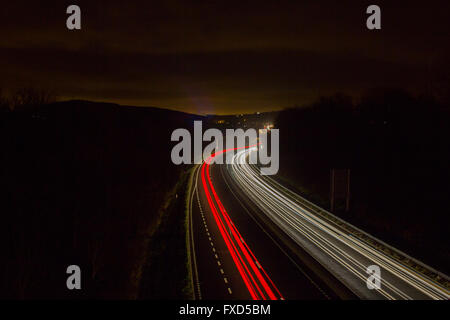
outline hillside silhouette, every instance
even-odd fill
[[[173,165],[170,159],[170,135],[175,128],[189,128],[197,117],[185,113],[155,108],[141,108],[83,101],[75,101],[41,104],[47,101],[33,99],[20,102],[12,111],[5,102],[0,115],[1,167],[0,171],[1,189],[1,204],[0,245],[3,257],[0,268],[1,298],[124,298],[135,297],[138,292],[142,255],[147,250],[144,246],[155,230],[164,212],[159,211],[185,168]],[[66,267],[72,264],[80,265],[82,272],[83,289],[77,293],[66,289]],[[181,271],[179,277],[185,276]]]

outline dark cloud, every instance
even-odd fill
[[[319,95],[340,91],[355,95],[372,86],[400,86],[419,93],[425,87],[436,61],[443,61],[448,52],[449,36],[447,12],[448,4],[444,2],[411,3],[381,3],[383,30],[374,32],[365,29],[365,9],[369,3],[362,1],[324,1],[304,2],[262,1],[258,2],[174,1],[86,1],[78,2],[82,10],[82,31],[68,31],[65,27],[65,8],[71,3],[63,1],[44,1],[28,4],[18,1],[2,4],[0,39],[0,86],[10,88],[36,84],[54,89],[63,97],[113,101],[125,104],[152,105],[202,113],[213,112],[225,113],[274,109],[309,102]]]

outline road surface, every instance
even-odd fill
[[[236,152],[231,164],[223,165],[211,164],[214,155],[196,168],[193,191],[191,195],[191,235],[193,258],[194,289],[198,299],[253,299],[257,300],[308,299],[448,299],[450,293],[443,287],[372,247],[337,224],[318,214],[305,204],[305,200],[267,176],[261,176],[257,167],[246,162],[249,152],[255,152],[256,146],[239,150],[225,150],[221,152]],[[367,285],[367,266],[377,265],[381,272],[381,288],[369,289]]]

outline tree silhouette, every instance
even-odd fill
[[[48,104],[52,102],[56,101],[56,94],[50,90],[43,89],[31,87],[25,87],[19,89],[15,91],[11,98],[11,104],[14,109],[23,109],[29,107],[36,107],[42,105]]]

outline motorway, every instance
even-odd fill
[[[256,300],[311,299],[449,299],[449,292],[443,287],[349,233],[340,225],[316,213],[305,200],[270,177],[260,175],[258,166],[247,164],[248,153],[257,151],[256,146],[237,150],[224,150],[213,155],[195,169],[191,201],[191,241],[194,290],[196,299],[252,299]],[[365,271],[369,265],[378,265],[381,271],[381,289],[369,289],[365,283],[369,275]],[[227,165],[211,164],[213,157],[222,152],[235,152],[232,163]]]

